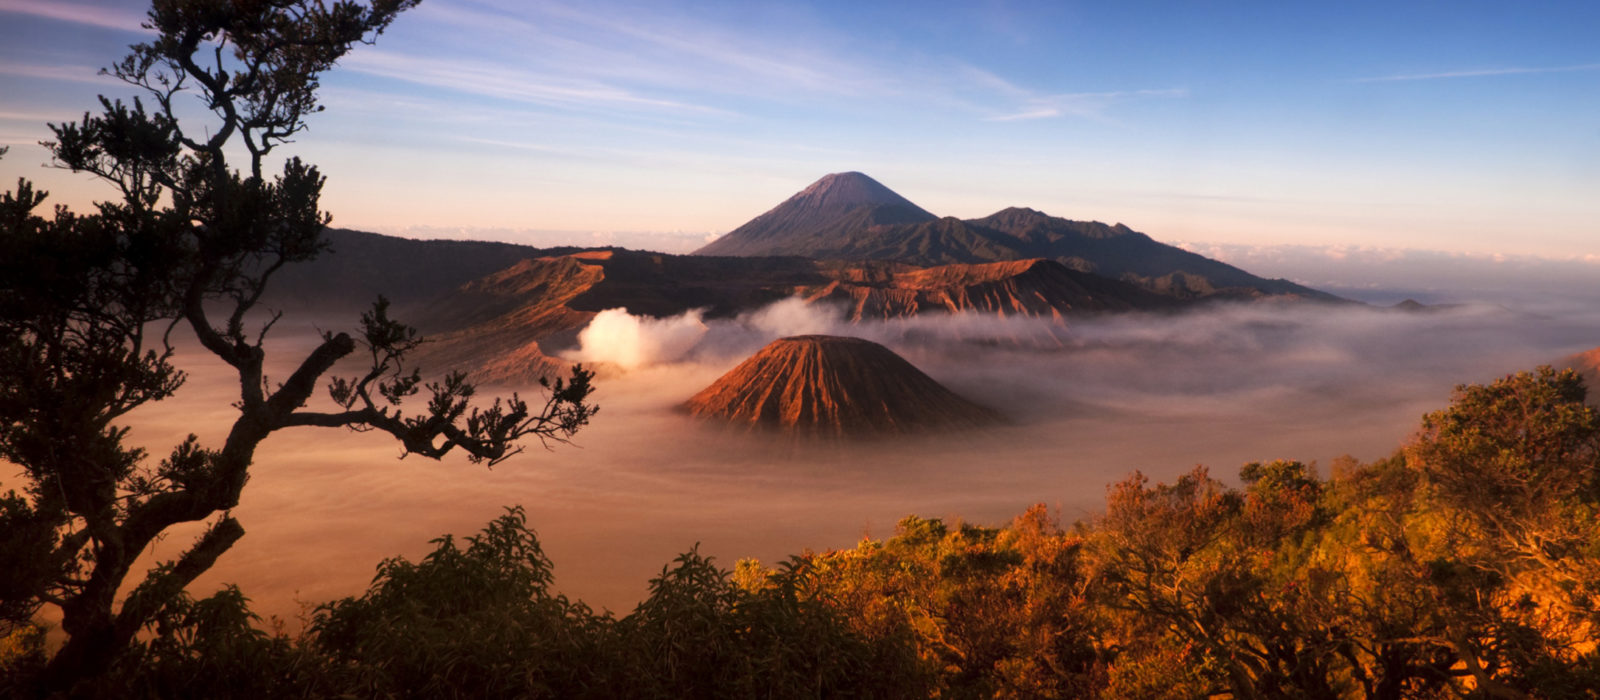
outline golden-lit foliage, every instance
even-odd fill
[[[263,688],[300,696],[756,697],[1487,698],[1594,697],[1600,682],[1594,595],[1600,585],[1595,460],[1600,424],[1572,373],[1543,370],[1458,389],[1453,405],[1425,417],[1422,431],[1392,457],[1367,464],[1341,458],[1324,479],[1312,465],[1285,460],[1246,464],[1235,486],[1198,467],[1167,485],[1137,473],[1110,487],[1104,513],[1065,529],[1040,505],[999,528],[907,516],[890,537],[842,550],[798,555],[770,569],[747,559],[728,571],[693,550],[664,567],[637,610],[618,619],[551,593],[550,564],[516,508],[460,547],[448,536],[422,561],[387,560],[369,592],[320,607],[308,632],[297,638],[259,632],[237,590],[169,608],[106,682],[151,695],[238,696]],[[26,671],[35,637],[7,639],[3,662]]]
[[[1086,597],[1088,582],[1080,569],[1081,538],[1063,532],[1042,506],[1035,506],[1006,528],[997,529],[909,517],[900,522],[895,536],[882,542],[867,540],[850,550],[802,556],[799,561],[810,570],[801,597],[819,601],[844,614],[857,632],[871,639],[910,639],[923,666],[941,688],[957,696],[1031,697],[1040,694],[1078,696],[1097,686],[1099,670]]]

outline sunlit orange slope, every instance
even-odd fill
[[[974,428],[995,423],[1001,418],[996,413],[956,395],[880,344],[857,338],[812,335],[785,338],[772,342],[683,404],[691,415],[750,429],[772,429],[800,436],[831,437],[905,434],[940,429]]]

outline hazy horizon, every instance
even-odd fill
[[[1600,254],[1554,256],[1477,253],[1384,246],[1281,244],[1260,245],[1174,240],[1153,236],[1156,240],[1226,263],[1267,279],[1283,279],[1368,304],[1387,306],[1409,299],[1426,304],[1506,304],[1535,313],[1585,304],[1600,295]],[[541,248],[568,247],[616,247],[679,255],[688,254],[719,237],[721,233],[626,231],[561,231],[532,229],[410,226],[372,232],[419,240],[462,240],[506,242]]]

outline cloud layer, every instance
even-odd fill
[[[1262,304],[1181,315],[1121,315],[1057,325],[1032,319],[963,315],[847,325],[828,309],[787,301],[738,318],[708,320],[695,313],[667,319],[639,318],[619,309],[598,315],[573,352],[622,366],[598,383],[599,414],[570,447],[531,451],[488,472],[460,461],[395,460],[396,447],[380,435],[304,429],[265,442],[237,515],[251,532],[196,589],[234,581],[266,611],[292,620],[304,603],[360,591],[383,556],[421,554],[437,534],[473,532],[506,505],[523,504],[555,563],[559,589],[601,607],[630,608],[665,561],[697,543],[726,567],[742,556],[773,562],[806,548],[847,547],[863,534],[884,535],[907,513],[999,523],[1035,502],[1047,503],[1069,521],[1099,509],[1107,486],[1137,469],[1165,481],[1201,462],[1228,479],[1244,461],[1285,458],[1328,463],[1343,453],[1370,460],[1390,453],[1414,430],[1422,413],[1445,406],[1456,383],[1487,381],[1600,343],[1597,313],[1551,318],[1476,306],[1433,315]],[[698,424],[673,408],[775,337],[806,333],[850,334],[884,343],[957,393],[1006,413],[1011,423],[991,430],[890,441],[806,447]],[[227,425],[218,419],[238,381],[201,353],[183,352],[178,361],[193,377],[179,396],[134,415],[134,438],[160,454],[192,431],[210,443],[221,439]],[[274,352],[286,364],[313,329],[285,327]],[[181,532],[160,543],[154,556],[171,557],[191,541]]]

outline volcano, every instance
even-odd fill
[[[1030,208],[1012,207],[980,219],[939,218],[861,172],[828,174],[774,208],[694,252],[703,256],[801,256],[820,260],[863,261],[893,261],[920,266],[987,263],[1035,259],[1053,260],[1073,269],[1132,284],[1166,297],[1184,301],[1207,299],[1250,300],[1268,298],[1345,303],[1341,298],[1285,280],[1262,278],[1228,264],[1156,240],[1125,225],[1063,219]]]
[[[860,338],[812,335],[775,340],[682,405],[692,415],[750,429],[772,429],[803,437],[861,437],[980,427],[1000,422],[1000,416],[951,392],[886,347]]]
[[[723,256],[804,255],[815,257],[813,247],[826,247],[859,231],[881,226],[927,222],[939,219],[865,174],[856,171],[828,174],[785,201],[733,231],[696,251],[696,255]]]

